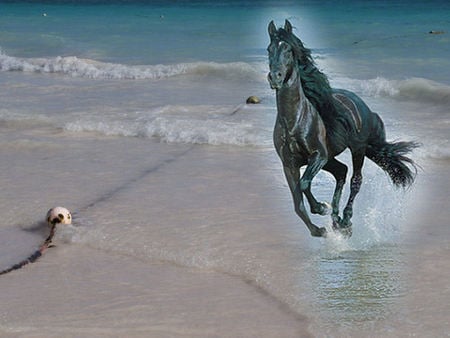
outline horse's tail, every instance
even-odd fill
[[[396,142],[387,142],[385,138],[385,132],[383,123],[378,115],[374,114],[376,117],[374,132],[369,143],[366,153],[366,156],[373,161],[388,174],[395,186],[407,188],[413,184],[417,171],[416,165],[412,159],[405,156],[420,145],[415,142],[406,142],[402,141]]]
[[[417,171],[416,166],[413,160],[405,156],[419,145],[414,142],[392,142],[394,143],[385,142],[381,144],[369,145],[367,152],[367,157],[374,161],[379,166],[389,175],[394,185],[401,187],[407,187],[413,184]]]

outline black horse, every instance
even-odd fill
[[[308,227],[312,236],[325,237],[327,233],[325,228],[320,228],[312,223],[304,205],[303,194],[308,200],[312,213],[324,215],[330,212],[329,204],[318,202],[311,193],[311,182],[315,175],[322,169],[331,173],[336,178],[336,186],[332,200],[331,213],[333,229],[351,237],[351,219],[353,212],[353,203],[362,183],[362,167],[366,156],[388,173],[394,185],[402,187],[410,186],[414,181],[416,170],[414,162],[405,155],[418,146],[415,142],[387,142],[383,123],[380,117],[375,113],[355,94],[346,90],[331,88],[326,76],[318,70],[312,59],[310,50],[304,47],[303,43],[293,34],[290,22],[286,20],[284,28],[277,29],[272,20],[268,27],[270,42],[268,48],[270,72],[268,78],[271,88],[276,90],[277,116],[274,132],[274,145],[283,165],[286,178],[293,196],[296,212]],[[352,155],[353,173],[351,180],[350,195],[342,217],[339,216],[339,204],[347,173],[347,166],[334,158],[346,149],[350,149]],[[300,168],[306,165],[306,169],[300,179]]]

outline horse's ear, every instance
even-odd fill
[[[287,33],[292,33],[292,26],[290,22],[286,19],[285,22],[285,26],[284,28]]]
[[[269,23],[268,28],[268,32],[271,38],[275,36],[277,30],[273,20]]]

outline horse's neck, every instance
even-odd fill
[[[289,81],[281,88],[279,90],[277,94],[278,118],[282,125],[291,132],[298,128],[304,128],[318,118],[318,112],[305,95],[302,86],[300,77],[296,71],[294,71]]]

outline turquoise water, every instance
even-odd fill
[[[320,69],[328,75],[333,86],[352,90],[369,102],[373,110],[411,116],[411,122],[422,120],[425,106],[429,123],[425,136],[423,128],[414,134],[407,128],[395,131],[400,137],[404,131],[412,137],[439,136],[431,147],[448,142],[447,129],[442,130],[442,121],[448,121],[448,105],[450,98],[450,6],[447,1],[418,2],[353,1],[349,2],[317,1],[158,1],[73,1],[39,2],[0,2],[0,82],[3,108],[0,117],[5,120],[50,119],[55,127],[77,132],[94,131],[110,135],[156,137],[163,141],[189,143],[270,145],[274,114],[274,94],[267,85],[266,76],[268,69],[266,47],[268,43],[267,25],[272,20],[281,26],[287,17],[292,23],[296,33],[312,51]],[[260,96],[263,100],[260,113],[232,116],[233,112],[248,108],[241,105],[250,94]],[[92,87],[89,100],[80,100],[86,87]],[[23,92],[12,91],[10,83],[23,86]],[[44,94],[31,90],[39,85],[48,88]],[[183,130],[186,124],[195,126],[187,137]],[[68,95],[57,95],[63,104],[57,105],[55,93],[63,92]],[[47,95],[37,106],[38,95]],[[212,117],[214,121],[205,121],[205,117]],[[17,105],[18,96],[24,104]],[[430,30],[443,34],[429,34]],[[109,108],[102,102],[111,102]],[[217,119],[223,122],[219,129]],[[407,101],[409,106],[398,104]]]
[[[421,77],[437,80],[448,84],[449,59],[450,47],[448,34],[429,34],[430,31],[443,32],[449,33],[450,29],[450,3],[443,1],[432,1],[428,2],[414,1],[363,1],[337,2],[329,1],[321,4],[309,7],[307,13],[298,15],[298,21],[305,29],[304,39],[311,39],[309,46],[325,56],[338,60],[339,64],[338,70],[353,77],[366,78],[381,76],[392,78]],[[302,22],[307,15],[306,22]]]
[[[371,78],[376,76],[413,77],[429,78],[440,82],[449,83],[449,60],[450,4],[446,1],[421,2],[417,1],[352,1],[348,2],[320,1],[279,2],[261,1],[164,1],[154,2],[136,1],[110,2],[88,1],[57,1],[53,2],[16,2],[0,4],[0,46],[5,54],[17,57],[45,57],[70,56],[123,64],[171,64],[183,62],[210,61],[225,62],[262,60],[265,56],[267,22],[273,19],[281,25],[286,17],[292,21],[301,39],[319,55],[336,60],[339,64],[337,71],[359,78]],[[448,34],[429,34],[430,31],[442,31]]]
[[[254,5],[237,3],[230,6],[212,3],[172,2],[164,2],[148,4],[139,2],[115,3],[114,1],[109,4],[93,5],[87,2],[80,5],[73,2],[62,2],[56,5],[44,4],[2,4],[2,48],[9,54],[26,57],[74,56],[124,64],[137,64],[174,63],[190,61],[237,61],[247,57],[251,50],[262,46],[254,40],[256,35],[254,22],[249,22],[249,12]]]

